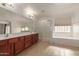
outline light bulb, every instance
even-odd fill
[[[28,27],[25,27],[25,30],[28,31],[29,30]]]

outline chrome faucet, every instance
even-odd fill
[[[10,34],[6,34],[6,37],[10,36],[8,35]]]

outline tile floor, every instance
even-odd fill
[[[66,47],[62,46],[56,46],[52,44],[50,44],[46,42],[39,42],[35,44],[27,49],[26,49],[17,55],[20,56],[79,56],[79,48],[75,47],[70,47],[64,46]]]

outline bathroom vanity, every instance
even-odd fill
[[[31,46],[37,42],[38,40],[38,34],[36,33],[30,33],[28,34],[16,35],[12,35],[5,38],[0,38],[0,56],[11,56],[16,55],[25,49],[29,48]]]

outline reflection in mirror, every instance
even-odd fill
[[[6,21],[0,21],[0,34],[10,34],[11,32],[11,27],[10,24],[11,26],[10,22]]]
[[[20,26],[22,27],[17,27],[16,32],[17,33],[28,32],[30,32],[28,27],[26,26]]]
[[[23,27],[21,27],[21,32],[29,32],[29,28],[25,26]]]

